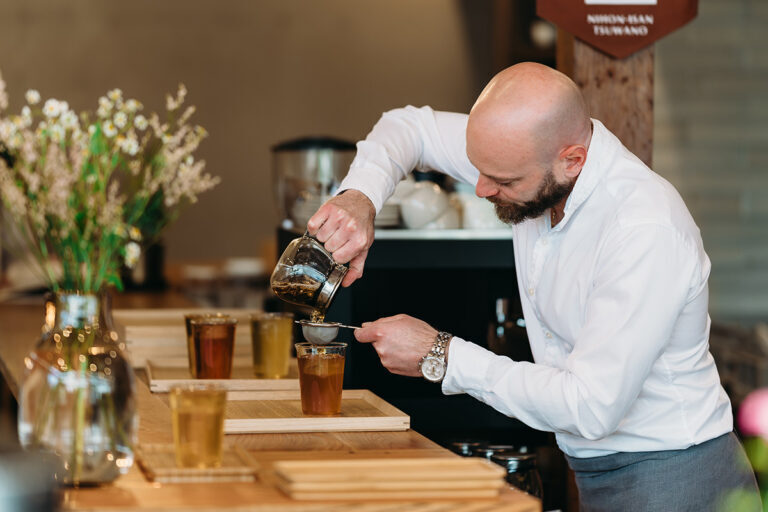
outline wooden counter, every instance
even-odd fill
[[[318,512],[345,511],[380,512],[411,511],[425,512],[472,511],[493,512],[497,511],[532,512],[542,510],[540,501],[514,489],[505,488],[498,500],[422,502],[390,500],[349,503],[335,502],[295,502],[267,483],[259,481],[252,483],[157,484],[148,481],[135,464],[132,469],[113,484],[96,488],[68,489],[64,497],[64,509],[90,511],[186,510],[205,511],[221,510],[236,512],[244,511],[279,512],[307,511]],[[226,439],[246,449],[266,469],[276,460],[361,458],[425,457],[458,457],[452,453],[413,431],[402,432],[356,432],[229,435]],[[17,397],[23,371],[23,359],[38,339],[43,319],[42,302],[38,305],[0,305],[0,368],[13,394]],[[140,377],[137,381],[137,395],[140,443],[172,443],[169,407],[151,392]],[[147,302],[117,298],[116,308],[129,304],[145,307]],[[156,305],[180,306],[177,300],[163,303],[154,299]]]

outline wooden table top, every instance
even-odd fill
[[[416,512],[483,511],[535,512],[541,510],[541,501],[514,489],[504,488],[498,500],[420,501],[314,502],[299,502],[291,499],[270,484],[261,481],[251,482],[177,484],[159,484],[148,481],[135,464],[129,472],[110,485],[95,488],[69,489],[64,492],[64,509],[87,511],[163,511],[194,510],[200,512],[218,510],[237,512],[245,511],[280,512],[308,511],[315,512],[348,511],[377,512],[412,511]],[[276,460],[417,457],[458,457],[412,430],[401,432],[288,433],[228,435],[227,440],[247,450],[262,467],[268,469]],[[23,372],[23,359],[39,339],[43,317],[42,298],[39,304],[0,304],[0,370],[17,398]],[[142,378],[137,378],[137,396],[140,443],[172,443],[171,417],[169,407],[158,397],[153,395]],[[149,301],[134,298],[116,299],[114,307],[162,307],[180,307],[180,300],[162,300],[150,297]]]

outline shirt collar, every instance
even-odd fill
[[[606,151],[609,133],[603,124],[596,119],[592,119],[593,131],[585,163],[567,200],[564,210],[564,215],[560,222],[552,229],[559,232],[568,222],[573,214],[585,202],[607,170],[607,166],[601,164]]]

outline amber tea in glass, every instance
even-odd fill
[[[254,372],[255,376],[268,379],[284,378],[288,376],[293,340],[293,323],[294,315],[290,313],[258,313],[251,316],[251,329]]]
[[[220,466],[222,457],[222,445],[224,434],[224,417],[226,401],[226,391],[222,388],[201,384],[172,387],[169,394],[171,409],[176,462],[178,467],[193,468],[208,468]]]
[[[347,344],[334,342],[324,345],[316,345],[309,343],[296,343],[296,347],[298,362],[302,412],[307,415],[317,415],[328,416],[340,414],[341,410],[343,377],[344,373],[345,351]]]
[[[229,379],[231,374],[237,319],[224,315],[196,317],[190,320],[192,334],[193,354],[195,369],[193,376],[200,379]]]
[[[185,326],[187,342],[187,348],[190,373],[193,378],[197,378],[197,365],[196,361],[194,340],[192,334],[192,330],[191,321],[196,318],[217,317],[227,317],[227,315],[220,313],[192,313],[184,315]]]

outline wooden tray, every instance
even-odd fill
[[[200,469],[194,468],[177,468],[173,445],[157,444],[141,445],[137,451],[137,460],[148,480],[161,483],[187,483],[233,481],[254,481],[259,468],[258,464],[246,451],[237,446],[225,446],[223,450],[221,467]]]
[[[234,357],[231,379],[204,379],[205,383],[214,383],[228,390],[237,391],[282,390],[299,390],[297,362],[295,358],[291,360],[288,377],[284,379],[262,379],[254,377],[252,359],[243,357]],[[199,383],[200,380],[192,378],[187,357],[166,358],[150,359],[146,361],[146,369],[151,391],[158,393],[168,392],[173,385]]]
[[[199,309],[192,308],[188,309],[114,309],[113,316],[120,339],[125,341],[127,354],[134,367],[144,367],[148,359],[186,357],[187,351],[186,330],[183,315],[191,313],[209,313],[218,312],[228,314],[238,319],[235,335],[234,356],[250,357],[252,352],[251,332],[249,317],[256,310],[236,309]]]
[[[289,432],[375,431],[404,431],[410,427],[410,417],[368,390],[343,390],[341,414],[337,416],[307,416],[302,413],[299,390],[291,391],[261,391],[229,392],[224,425],[225,432],[229,434],[244,433]]]
[[[276,461],[273,466],[277,487],[294,499],[303,500],[449,499],[490,498],[497,497],[501,488],[505,485],[503,468],[480,458],[442,458],[433,458],[314,460]]]

